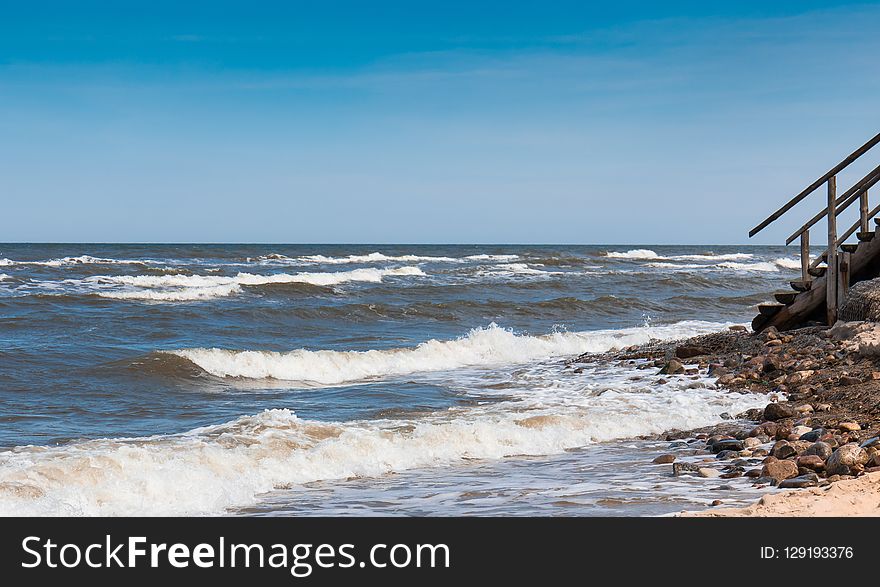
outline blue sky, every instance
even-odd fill
[[[747,230],[880,129],[880,36],[880,5],[824,2],[616,2],[594,7],[582,2],[257,2],[150,2],[135,7],[109,2],[0,2],[0,189],[4,221],[0,241],[615,243],[777,243],[821,206],[821,193],[750,242]],[[840,179],[842,185],[880,160],[880,153]]]

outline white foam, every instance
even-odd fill
[[[98,292],[98,296],[112,299],[156,301],[191,301],[204,300],[232,295],[241,291],[241,287],[236,284],[211,286],[159,291],[146,289],[140,290]]]
[[[196,429],[183,434],[142,438],[93,440],[60,447],[22,447],[0,452],[0,514],[23,516],[46,515],[174,515],[221,514],[229,508],[253,505],[260,495],[273,489],[311,482],[374,476],[421,467],[447,467],[475,459],[496,459],[524,455],[551,455],[595,442],[658,433],[671,428],[687,429],[716,423],[723,412],[736,413],[766,404],[767,398],[756,394],[736,394],[713,389],[710,382],[679,378],[638,388],[632,384],[590,393],[590,379],[580,376],[572,386],[541,390],[537,400],[530,399],[530,389],[523,387],[519,401],[498,402],[428,414],[417,418],[329,423],[301,419],[288,410],[270,410],[223,424]]]
[[[638,260],[657,259],[661,257],[654,251],[647,249],[635,249],[624,252],[617,252],[613,251],[607,252],[605,256],[610,258],[633,259]]]
[[[779,268],[776,264],[769,262],[743,263],[732,262],[726,262],[718,264],[718,267],[725,269],[730,269],[738,271],[763,272],[778,272]]]
[[[710,269],[714,267],[710,265],[689,263],[657,262],[656,262],[651,262],[644,265],[646,267],[665,269]]]
[[[474,255],[466,256],[465,259],[471,261],[491,261],[504,262],[517,260],[521,256],[513,254],[478,254]]]
[[[308,350],[300,349],[282,353],[256,350],[237,351],[214,348],[181,349],[171,352],[192,362],[210,374],[220,377],[237,377],[255,379],[280,379],[311,386],[320,385],[327,386],[425,372],[450,370],[471,366],[489,366],[522,363],[557,356],[567,356],[590,352],[603,352],[656,339],[679,339],[716,331],[726,325],[711,322],[687,321],[671,325],[581,332],[557,332],[540,336],[521,335],[493,324],[483,328],[475,328],[461,338],[446,341],[430,340],[415,347],[361,351]]]
[[[375,252],[365,255],[350,255],[343,257],[330,257],[322,255],[300,256],[296,259],[312,263],[327,264],[364,264],[380,262],[458,262],[459,259],[450,257],[440,256],[425,256],[408,254],[396,256],[388,255],[379,252]]]
[[[714,254],[705,254],[678,255],[666,257],[665,258],[672,260],[679,260],[683,261],[690,260],[715,262],[718,261],[732,261],[747,260],[753,258],[753,254],[746,253]]]
[[[774,260],[775,264],[783,268],[788,269],[801,269],[801,264],[800,259],[792,258],[778,258]]]
[[[7,274],[3,273],[0,273],[0,281],[6,280],[7,279],[11,279],[11,276]]]
[[[634,249],[624,252],[607,252],[606,256],[610,258],[628,259],[635,260],[670,261],[702,261],[708,263],[716,263],[722,261],[741,261],[754,258],[754,255],[749,253],[738,253],[716,254],[711,253],[662,256],[652,250],[646,249]]]
[[[0,260],[0,265],[27,265],[57,267],[90,264],[148,264],[152,261],[144,260],[116,259],[106,258],[100,258],[87,255],[82,255],[75,257],[68,257],[39,261],[16,261],[5,258]]]
[[[97,295],[108,298],[162,301],[181,301],[200,300],[228,296],[241,291],[241,286],[256,286],[273,284],[299,283],[320,286],[333,286],[348,282],[359,282],[378,283],[388,276],[426,276],[420,268],[406,266],[386,269],[366,268],[340,272],[305,272],[293,274],[284,273],[263,275],[248,273],[239,273],[233,276],[172,274],[168,275],[143,275],[93,276],[77,282],[98,287]],[[107,286],[123,286],[128,289],[112,289],[108,291]],[[74,283],[78,280],[67,280],[67,283]]]

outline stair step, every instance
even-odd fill
[[[857,238],[861,241],[863,242],[870,241],[874,238],[875,234],[875,232],[863,232],[859,231],[861,232],[857,232]]]
[[[806,291],[810,290],[812,285],[812,281],[796,280],[798,281],[791,281],[790,284],[793,290],[800,292]]]
[[[785,305],[789,305],[793,303],[798,295],[798,292],[794,291],[778,291],[773,294],[775,299],[780,303]]]
[[[817,267],[809,269],[809,274],[815,277],[820,277],[824,276],[828,268],[824,266],[819,266],[821,267]]]
[[[858,244],[854,244],[846,243],[840,246],[841,250],[845,252],[852,253],[856,252],[856,250],[858,246]]]
[[[785,307],[785,305],[780,303],[774,303],[769,303],[760,304],[758,307],[760,314],[765,316],[772,317]]]
[[[874,219],[875,225],[880,226],[880,218],[876,217]]]
[[[827,262],[828,256],[828,252],[826,251],[820,254],[820,256],[823,262]]]

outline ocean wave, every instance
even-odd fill
[[[40,261],[29,261],[11,260],[7,258],[0,259],[0,265],[6,266],[17,265],[25,265],[55,267],[81,265],[104,264],[122,265],[127,264],[133,264],[142,265],[150,263],[152,261],[144,260],[116,259],[95,257],[87,255],[80,255],[82,256],[58,258]]]
[[[635,260],[668,261],[703,261],[707,263],[715,263],[725,261],[742,261],[754,258],[754,254],[748,253],[734,253],[716,254],[709,252],[701,254],[691,254],[663,256],[650,249],[634,249],[623,252],[616,252],[612,251],[604,253],[606,257],[613,258]]]
[[[525,263],[506,263],[480,268],[472,274],[478,277],[510,277],[519,276],[546,277],[560,275],[566,273],[559,271],[549,271],[532,267]]]
[[[661,432],[671,428],[687,429],[715,423],[723,412],[735,413],[766,404],[766,398],[757,394],[736,394],[713,389],[704,382],[681,380],[625,392],[610,388],[600,395],[556,388],[547,397],[566,396],[558,402],[509,402],[431,413],[419,417],[339,423],[301,419],[289,410],[276,409],[175,435],[86,441],[59,447],[22,447],[0,452],[0,515],[180,515],[217,514],[256,503],[260,494],[293,485],[358,477],[372,477],[415,468],[453,466],[469,460],[555,454],[592,443]]]
[[[610,251],[605,253],[604,256],[611,258],[641,260],[656,259],[661,258],[655,251],[647,249],[635,249],[623,252]]]
[[[725,269],[730,269],[738,271],[759,272],[778,272],[779,268],[776,264],[769,262],[741,263],[735,262],[726,262],[718,264],[718,267]]]
[[[5,281],[3,280],[11,279],[11,276],[7,274],[3,273],[0,273],[0,281]]]
[[[625,329],[576,332],[557,332],[540,336],[518,334],[493,324],[483,328],[476,328],[458,339],[442,341],[430,340],[415,347],[361,351],[308,350],[302,349],[284,352],[198,348],[169,351],[194,363],[208,373],[220,377],[234,377],[254,379],[276,379],[295,382],[308,386],[330,386],[424,372],[453,370],[458,368],[522,363],[559,356],[569,356],[589,352],[601,352],[658,339],[678,339],[716,331],[726,325],[711,322],[687,321],[671,325]]]
[[[152,290],[138,290],[98,292],[97,295],[104,298],[126,300],[163,301],[197,301],[229,296],[241,291],[241,287],[235,283],[225,285],[219,285],[160,291]]]
[[[800,259],[792,258],[786,258],[778,258],[773,261],[776,265],[786,269],[801,269],[801,264]]]
[[[316,286],[328,287],[350,282],[381,283],[386,276],[426,276],[419,267],[400,267],[382,269],[368,268],[339,272],[318,273],[310,272],[291,274],[284,273],[264,275],[245,273],[229,276],[176,274],[162,275],[145,275],[93,276],[80,281],[100,287],[95,293],[102,297],[117,299],[164,301],[184,301],[201,300],[228,296],[241,291],[242,286],[255,286],[279,284],[306,284]],[[106,290],[107,286],[119,285],[130,289]]]
[[[477,254],[464,257],[466,260],[473,261],[498,261],[502,262],[518,260],[521,256],[514,254]]]
[[[351,255],[339,257],[334,257],[322,255],[309,255],[294,257],[289,257],[285,255],[276,253],[261,256],[254,259],[248,258],[248,262],[256,261],[267,263],[300,264],[366,264],[384,262],[460,262],[462,259],[442,256],[426,256],[409,254],[395,256],[376,252],[364,255]]]

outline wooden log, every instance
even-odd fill
[[[837,264],[837,232],[835,207],[836,209],[836,176],[828,177],[827,190],[827,210],[828,248],[826,282],[826,295],[827,323],[830,327],[837,321],[838,307],[837,282],[838,278]]]

